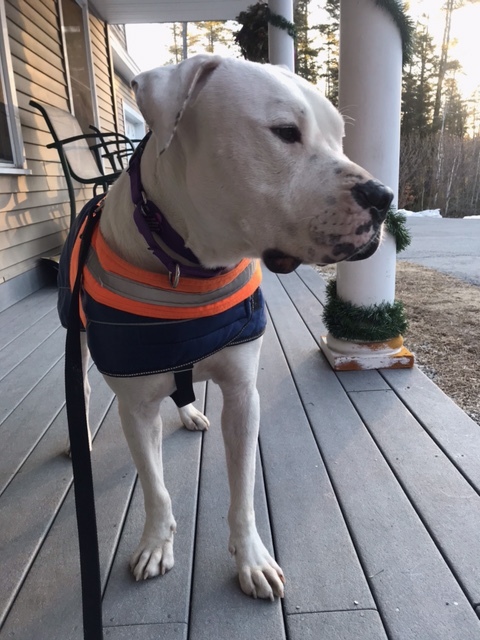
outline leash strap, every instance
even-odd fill
[[[87,258],[93,232],[100,217],[100,210],[98,204],[93,211],[89,213],[82,237],[76,279],[71,298],[66,339],[65,360],[65,378],[66,406],[73,472],[76,514],[79,544],[82,593],[83,627],[85,640],[103,640],[100,566],[92,471],[83,381],[83,371],[80,338],[81,325],[79,310],[80,295],[83,267]]]

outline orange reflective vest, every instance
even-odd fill
[[[101,372],[115,376],[143,375],[176,369],[204,358],[224,347],[257,338],[263,333],[266,322],[263,300],[259,287],[261,280],[261,268],[258,260],[245,259],[233,268],[213,277],[203,278],[180,278],[176,287],[172,285],[169,276],[144,270],[127,263],[108,246],[98,225],[93,234],[90,251],[83,272],[83,290],[80,311],[87,335],[92,358]],[[98,197],[83,208],[79,215],[62,252],[59,271],[59,310],[62,324],[66,326],[70,294],[77,274],[80,239],[89,211],[97,205]]]

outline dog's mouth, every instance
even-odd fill
[[[369,242],[360,249],[356,251],[353,255],[345,260],[350,262],[364,260],[372,256],[376,251],[380,243],[381,235],[381,227]]]
[[[267,249],[263,254],[262,258],[267,268],[274,273],[287,274],[293,272],[303,261],[295,257],[276,249]]]

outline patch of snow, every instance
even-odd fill
[[[480,215],[474,215],[470,216],[464,216],[463,219],[475,219],[480,220]]]
[[[440,209],[431,210],[427,210],[419,212],[415,212],[403,209],[399,209],[398,212],[408,217],[426,217],[441,218]]]

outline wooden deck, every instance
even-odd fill
[[[271,321],[265,338],[259,379],[262,413],[256,500],[259,528],[288,576],[284,601],[254,601],[241,594],[227,547],[227,481],[219,423],[220,397],[214,384],[199,388],[199,396],[213,426],[205,435],[180,428],[173,402],[165,401],[165,471],[178,525],[174,569],[162,578],[136,584],[130,576],[126,561],[140,534],[143,506],[135,472],[119,427],[114,397],[93,369],[92,423],[96,430],[93,452],[103,585],[105,638],[112,640],[453,640],[480,640],[480,428],[418,370],[334,373],[318,350],[324,283],[312,269],[302,267],[298,273],[278,278],[265,272],[265,289]],[[82,638],[79,570],[70,460],[63,455],[66,435],[63,383],[64,334],[56,317],[54,288],[40,291],[0,314],[0,606],[1,640],[66,640]]]

